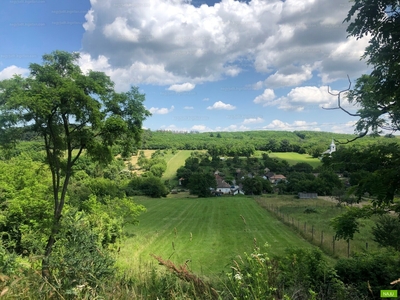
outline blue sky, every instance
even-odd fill
[[[347,73],[353,83],[361,74],[369,72],[367,65],[360,57],[368,43],[368,38],[358,40],[347,38],[346,27],[342,22],[350,8],[348,0],[267,0],[237,1],[229,0],[217,1],[149,0],[94,0],[90,1],[42,0],[11,0],[2,2],[0,13],[0,80],[10,78],[14,73],[29,75],[28,65],[32,62],[40,63],[42,55],[56,50],[77,51],[81,53],[80,66],[84,72],[90,69],[106,72],[115,83],[117,91],[127,91],[131,85],[139,86],[141,92],[146,94],[145,107],[154,114],[145,121],[144,126],[153,130],[162,129],[192,131],[287,130],[312,130],[347,133],[353,133],[356,119],[338,110],[325,110],[321,107],[335,107],[338,98],[327,93],[328,85],[335,92],[348,88]],[[346,102],[344,96],[343,103],[348,110],[357,110]]]

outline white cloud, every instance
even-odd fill
[[[167,114],[173,111],[174,110],[174,106],[170,106],[172,107],[168,109],[169,108],[160,108],[152,107],[149,109],[150,113],[155,114]]]
[[[212,129],[204,125],[195,125],[191,127],[190,130],[202,132],[209,132],[213,131]]]
[[[182,84],[177,84],[171,85],[168,89],[168,90],[178,92],[185,92],[193,90],[195,88],[195,84],[188,83],[184,83]]]
[[[238,125],[233,124],[226,127],[217,127],[216,126],[215,131],[246,131],[250,130],[250,128],[243,125],[238,126]]]
[[[225,70],[225,74],[231,77],[234,77],[238,75],[241,71],[241,69],[240,68],[232,67],[230,68],[229,68]]]
[[[341,0],[340,4],[330,0],[245,1],[222,0],[212,6],[205,4],[195,7],[190,1],[176,0],[171,1],[155,0],[127,3],[117,3],[112,0],[91,1],[91,8],[86,15],[85,31],[82,42],[82,53],[87,53],[90,60],[97,60],[101,55],[106,58],[109,65],[106,70],[119,87],[126,87],[133,83],[172,85],[188,82],[195,84],[219,80],[227,76],[236,76],[244,70],[241,66],[241,61],[251,62],[251,67],[260,72],[272,73],[264,83],[264,87],[293,86],[308,80],[315,70],[325,83],[342,77],[346,74],[357,77],[367,69],[365,62],[360,62],[359,57],[366,44],[367,38],[360,42],[352,38],[346,39],[346,25],[342,21],[352,4]],[[289,68],[298,69],[287,72]],[[255,87],[261,88],[258,82]]]
[[[13,75],[20,75],[24,77],[28,76],[30,72],[30,70],[25,68],[21,68],[14,65],[7,67],[0,71],[0,80],[2,80],[9,79],[13,77]]]
[[[270,89],[265,89],[262,95],[257,96],[253,101],[254,103],[258,104],[262,104],[265,106],[269,104],[273,99],[274,101],[275,95],[274,90]]]
[[[203,101],[209,101],[209,98],[204,98]]]
[[[83,26],[86,31],[92,31],[94,30],[96,26],[94,20],[94,11],[95,10],[91,9],[86,13],[85,17],[86,21],[83,25]]]
[[[305,86],[301,87],[297,87],[292,89],[287,95],[274,99],[271,92],[264,92],[264,94],[259,96],[254,99],[254,103],[263,104],[263,106],[276,106],[280,109],[291,111],[303,111],[308,106],[315,106],[327,108],[337,107],[337,97],[328,93],[328,86],[323,86],[319,87],[313,86]],[[357,108],[348,102],[344,92],[341,96],[341,104],[343,108],[355,110]],[[334,90],[330,90],[332,94],[336,94],[340,91]]]
[[[208,106],[207,109],[210,110],[232,110],[236,109],[236,107],[230,104],[225,104],[225,103],[221,101],[216,101],[212,106]]]
[[[128,26],[127,22],[127,18],[121,17],[116,17],[116,18],[113,23],[105,25],[104,29],[103,30],[104,35],[111,40],[119,41],[124,42],[138,42],[139,38],[140,31],[139,29]]]
[[[296,121],[292,123],[282,122],[284,121],[279,120],[275,119],[277,120],[274,120],[269,124],[263,127],[263,129],[278,130],[288,131],[301,130],[321,131],[321,130],[318,126],[317,122]]]
[[[355,125],[357,121],[350,121],[343,124],[341,124],[335,125],[330,128],[330,131],[337,133],[344,133],[351,134],[355,133]]]
[[[256,117],[258,118],[250,118],[244,119],[243,124],[254,124],[263,123],[264,121],[264,119],[260,117]]]
[[[185,106],[184,109],[189,110],[191,110],[195,108],[191,106],[190,106]]]
[[[284,73],[286,72],[278,71],[276,72],[272,75],[267,78],[264,82],[265,86],[276,87],[297,86],[308,80],[312,78],[312,72],[313,68],[309,65],[301,66],[301,70],[296,70],[287,74]]]

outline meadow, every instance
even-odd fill
[[[193,151],[189,150],[178,150],[173,156],[169,157],[165,157],[165,158],[167,162],[167,168],[165,172],[162,177],[162,179],[167,180],[173,181],[176,185],[178,182],[176,177],[176,173],[177,169],[185,164],[185,161],[190,155]]]
[[[128,236],[125,240],[119,254],[119,266],[126,267],[149,265],[155,262],[149,254],[154,254],[170,260],[179,265],[187,264],[192,271],[199,275],[206,276],[212,276],[228,270],[232,260],[245,252],[251,253],[255,246],[262,246],[267,242],[270,246],[267,251],[272,255],[282,254],[287,247],[294,247],[309,248],[313,246],[280,221],[272,214],[258,205],[252,197],[240,196],[204,198],[193,198],[185,194],[177,194],[173,198],[159,199],[136,198],[136,202],[144,205],[148,210],[139,217],[140,225],[128,227],[127,232]]]
[[[316,245],[321,246],[321,233],[323,232],[322,248],[327,254],[342,258],[348,255],[347,243],[343,240],[335,241],[335,247],[333,252],[333,237],[335,233],[330,224],[331,219],[345,212],[347,208],[346,206],[338,206],[335,203],[321,199],[296,199],[295,196],[273,195],[266,195],[256,198],[257,203],[272,213],[286,224],[291,227],[308,240]],[[375,251],[379,249],[378,244],[373,241],[373,236],[371,230],[376,220],[376,216],[369,219],[360,219],[360,232],[355,234],[354,239],[350,241],[350,254],[354,252]]]
[[[294,165],[298,163],[306,163],[310,164],[313,168],[315,168],[322,165],[321,161],[317,158],[314,158],[307,154],[301,154],[293,152],[271,152],[273,153],[268,153],[269,157],[274,158],[285,160],[290,164],[288,165]]]

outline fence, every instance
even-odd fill
[[[273,214],[285,224],[295,229],[300,235],[311,243],[318,247],[327,254],[336,257],[349,257],[352,250],[351,245],[351,241],[336,240],[333,234],[322,231],[324,230],[319,230],[310,222],[304,222],[289,215],[283,213],[279,210],[279,206],[274,205],[260,202],[258,202],[260,206],[266,209]],[[367,241],[363,250],[368,250],[368,243]]]

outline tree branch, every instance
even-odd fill
[[[350,90],[351,86],[351,82],[349,76],[347,75],[348,80],[349,82],[349,86],[347,89],[343,90],[336,94],[332,93],[329,89],[329,85],[328,88],[328,93],[334,96],[337,96],[338,98],[338,106],[336,107],[328,108],[322,107],[323,109],[328,110],[333,110],[340,109],[346,113],[351,116],[359,117],[362,115],[358,114],[355,114],[351,113],[345,109],[341,106],[341,98],[340,98],[342,93]]]
[[[367,135],[369,131],[368,132],[368,128],[366,131],[360,134],[356,137],[350,140],[348,138],[346,142],[341,142],[338,140],[334,139],[334,140],[336,143],[344,145],[350,143]]]

